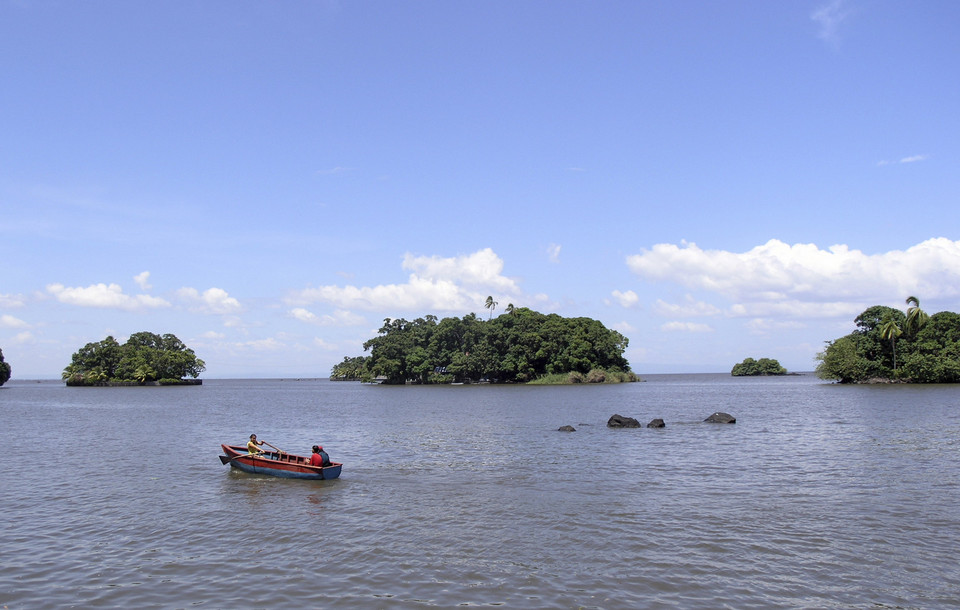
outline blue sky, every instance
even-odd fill
[[[627,359],[642,373],[726,371],[746,357],[774,357],[791,370],[811,370],[824,343],[853,330],[853,317],[872,304],[902,307],[907,296],[918,296],[925,311],[960,310],[960,36],[960,3],[951,1],[835,0],[791,1],[470,2],[0,1],[0,347],[16,378],[56,378],[83,344],[142,331],[175,334],[207,362],[205,377],[325,376],[345,356],[357,356],[387,317],[487,315],[485,298],[541,311],[596,318],[630,338]]]

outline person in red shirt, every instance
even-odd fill
[[[310,466],[319,466],[323,467],[332,465],[327,453],[324,451],[322,446],[318,445],[315,445],[311,448],[313,452],[310,459]]]

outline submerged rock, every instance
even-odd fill
[[[558,431],[567,432],[574,432],[577,430],[571,425],[565,425],[558,428]]]
[[[657,418],[652,420],[647,424],[647,428],[664,428],[665,424],[664,419]]]
[[[735,418],[729,414],[721,412],[715,412],[703,421],[705,422],[714,423],[722,423],[731,424],[736,423],[736,418]]]
[[[622,416],[617,414],[612,415],[607,422],[607,426],[613,428],[640,428],[640,423],[635,419],[630,417]]]

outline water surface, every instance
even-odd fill
[[[59,383],[10,382],[0,389],[0,413],[7,439],[0,477],[4,505],[0,515],[0,604],[10,609],[46,607],[313,607],[402,608],[476,606],[523,608],[585,608],[960,607],[960,386],[837,386],[809,377],[733,378],[727,375],[655,375],[638,384],[549,387],[503,386],[392,387],[312,380],[206,380],[201,387],[68,388]],[[295,481],[242,473],[220,465],[219,443],[243,443],[251,432],[287,451],[305,453],[319,441],[345,469],[336,481]],[[613,413],[666,421],[666,429],[612,430],[604,425]],[[704,424],[704,417],[721,410],[738,418],[735,425]],[[557,432],[570,423],[577,432]]]

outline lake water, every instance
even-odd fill
[[[516,608],[939,608],[960,606],[960,386],[838,386],[809,377],[733,378],[728,375],[654,375],[637,384],[556,387],[494,386],[390,387],[312,380],[206,380],[201,387],[67,388],[60,383],[12,381],[0,389],[4,445],[0,482],[0,605],[5,609],[62,607],[265,608],[401,608],[481,606]],[[286,451],[305,454],[318,441],[345,467],[334,481],[299,481],[244,474],[220,464],[220,442],[242,444],[251,432]],[[604,424],[614,412],[646,422],[663,417],[666,429],[610,429]],[[735,415],[735,425],[702,423],[715,410]],[[569,423],[577,432],[556,431]]]

